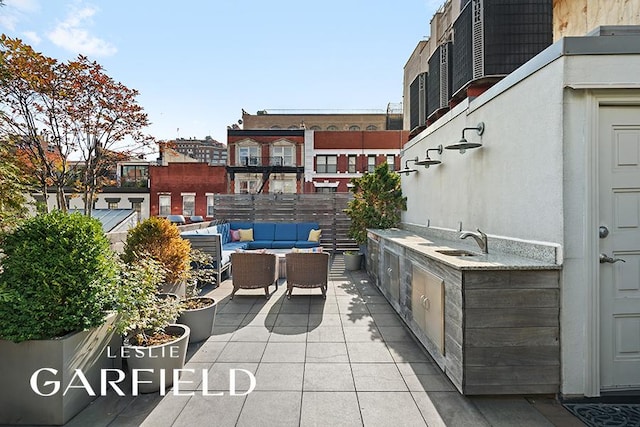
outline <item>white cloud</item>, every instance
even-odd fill
[[[5,0],[4,5],[0,11],[0,25],[10,31],[14,31],[17,25],[27,14],[39,11],[39,4],[37,0]]]
[[[58,46],[70,51],[91,56],[109,56],[116,53],[117,49],[114,45],[91,34],[88,29],[92,23],[92,18],[96,13],[98,9],[88,6],[80,9],[74,9],[70,12],[65,21],[61,22],[51,31],[47,35],[50,40]]]
[[[30,31],[24,31],[23,34],[25,40],[32,45],[37,45],[41,42],[41,38],[36,32]]]

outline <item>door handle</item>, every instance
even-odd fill
[[[619,258],[613,258],[603,253],[602,252],[599,256],[599,261],[601,264],[604,263],[612,263],[612,264],[620,261],[623,262],[627,262],[623,259]]]

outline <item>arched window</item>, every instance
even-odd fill
[[[377,127],[374,125],[368,125],[366,128],[367,131],[373,131],[377,130]]]
[[[327,130],[330,131],[336,131],[339,129],[336,127],[337,126],[331,125],[327,127]]]
[[[318,131],[321,130],[321,127],[316,125],[312,126],[311,125],[310,130]]]
[[[360,129],[360,127],[356,125],[351,125],[349,128],[350,131],[359,131]]]
[[[269,128],[271,129],[281,129],[281,127],[277,125],[274,125]]]

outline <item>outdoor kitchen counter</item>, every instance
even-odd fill
[[[496,248],[511,244],[496,238],[488,238],[489,254],[482,254],[474,239],[456,240],[426,237],[408,230],[390,229],[386,230],[368,230],[366,267],[368,275],[424,348],[461,393],[470,395],[487,394],[552,394],[560,392],[559,310],[561,265],[539,259],[555,259],[559,247],[530,245],[526,242],[516,242],[516,251],[541,255],[537,259],[500,252]],[[444,255],[437,250],[462,250],[473,252],[474,256]],[[449,232],[446,236],[456,239],[459,233]]]
[[[460,270],[538,270],[561,269],[560,265],[492,250],[491,237],[489,237],[489,254],[482,254],[473,239],[453,241],[449,240],[423,237],[411,232],[399,229],[389,229],[385,230],[370,230],[369,233],[420,253],[434,260]],[[442,254],[437,250],[462,250],[474,252],[475,256],[455,256]]]

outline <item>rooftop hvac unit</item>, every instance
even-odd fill
[[[440,45],[433,53],[428,61],[429,71],[427,75],[427,119],[449,108],[449,102],[452,93],[451,91],[452,69],[451,65],[452,53],[452,42],[447,42]]]
[[[456,96],[458,91],[467,87],[469,83],[486,78],[502,78],[528,61],[552,43],[552,0],[469,0],[453,24],[453,83],[452,93]]]
[[[410,85],[410,129],[412,129],[426,125],[427,107],[427,95],[426,91],[427,83],[427,73],[420,73]]]

